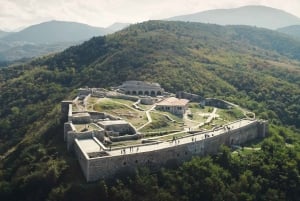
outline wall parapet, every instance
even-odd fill
[[[218,152],[220,146],[223,144],[228,146],[242,144],[254,139],[264,137],[265,133],[260,132],[266,132],[267,121],[247,120],[242,120],[231,124],[229,124],[225,127],[217,130],[213,130],[205,132],[200,132],[196,134],[191,134],[181,138],[177,138],[175,142],[173,141],[161,142],[159,141],[135,146],[134,149],[130,146],[111,149],[102,149],[106,151],[106,155],[102,155],[101,157],[88,158],[84,159],[86,164],[88,162],[88,170],[82,170],[87,172],[84,173],[88,182],[111,177],[117,174],[131,170],[141,166],[145,166],[154,171],[163,166],[169,167],[183,163],[185,161],[190,159],[194,156],[201,156],[209,154],[214,154]],[[126,154],[123,153],[127,149]]]

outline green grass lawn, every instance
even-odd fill
[[[158,110],[154,110],[156,111],[151,113],[154,113],[163,114],[167,115],[177,122],[178,123],[183,123],[183,118],[180,116],[175,115],[169,112]]]
[[[118,102],[124,104],[125,104],[131,107],[135,102],[135,101],[128,100],[116,98],[109,98],[113,101]]]
[[[211,113],[213,111],[213,107],[207,106],[203,107],[202,105],[201,107],[199,103],[191,102],[189,104],[188,102],[188,107],[189,109],[193,109],[195,111],[203,113]]]
[[[175,122],[170,121],[167,117],[159,113],[150,112],[150,114],[152,118],[152,123],[149,124],[142,129],[141,128],[141,132],[155,132],[175,130],[182,130],[183,128],[183,124],[182,124]]]
[[[220,118],[225,120],[226,121],[234,121],[245,117],[242,111],[236,108],[232,108],[234,109],[219,109],[217,110],[217,114],[219,114]]]
[[[150,105],[138,104],[138,106],[144,110],[148,110],[152,108],[153,106],[154,105]]]
[[[135,110],[125,103],[126,102],[121,103],[115,99],[104,98],[102,99],[96,104],[95,104],[93,109],[100,112],[105,112],[112,115],[117,116],[129,122],[134,126],[137,128],[143,125],[147,122],[147,120],[145,112]],[[130,103],[125,100],[127,103]],[[132,103],[134,102],[129,101]]]

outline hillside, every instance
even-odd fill
[[[300,123],[300,42],[277,32],[244,26],[221,26],[196,23],[151,21],[133,25],[119,32],[107,36],[94,38],[80,45],[72,47],[58,54],[37,59],[32,62],[0,69],[0,104],[6,107],[0,108],[0,153],[4,158],[0,163],[0,197],[4,200],[80,200],[89,194],[89,200],[95,200],[98,193],[102,195],[115,195],[109,200],[122,200],[139,186],[143,186],[150,191],[134,193],[161,196],[161,200],[185,199],[177,187],[184,187],[194,193],[188,183],[179,183],[193,178],[192,172],[202,172],[203,163],[210,166],[206,173],[211,180],[205,180],[199,175],[193,175],[201,181],[207,181],[206,185],[217,183],[223,186],[221,192],[225,193],[227,188],[231,188],[229,197],[244,191],[255,195],[266,196],[277,195],[295,200],[299,191],[299,171],[300,157],[297,153],[298,146],[295,133],[299,133]],[[102,183],[86,185],[80,172],[77,162],[70,153],[66,153],[66,147],[63,141],[63,125],[61,120],[59,104],[61,100],[73,98],[76,88],[84,86],[101,87],[117,86],[124,81],[133,79],[159,82],[168,91],[175,92],[181,89],[207,97],[221,97],[256,112],[257,116],[268,120],[271,125],[273,137],[264,143],[263,152],[236,161],[225,154],[222,160],[205,159],[197,162],[192,162],[181,167],[182,172],[165,172],[158,176],[170,183],[154,183],[161,180],[155,176],[149,181],[143,176],[137,178],[124,188],[121,183],[109,189]],[[259,184],[250,189],[243,189],[242,182],[244,177]],[[210,201],[216,192],[217,186],[211,186],[206,198]],[[287,189],[280,189],[282,182],[294,181],[297,184],[286,183]],[[170,191],[164,192],[156,192],[158,185]],[[282,179],[271,183],[264,183],[276,177]],[[272,171],[276,164],[283,168],[277,171]],[[294,144],[288,148],[281,145],[286,143]],[[279,161],[270,161],[271,153],[274,157]],[[245,200],[242,193],[236,200]],[[196,197],[189,200],[200,200]],[[170,175],[178,175],[179,179]],[[252,167],[247,166],[251,161]],[[173,183],[179,186],[170,186]]]
[[[293,25],[300,24],[300,19],[296,16],[290,14],[284,11],[264,6],[246,6],[237,8],[229,9],[219,9],[206,11],[192,14],[172,17],[167,20],[176,21],[196,22],[207,23],[223,25],[246,25],[266,28],[271,29],[275,29],[287,26]]]
[[[300,25],[293,25],[291,26],[285,27],[277,29],[277,31],[278,31],[282,33],[284,33],[293,37],[297,39],[300,39]]]
[[[129,26],[131,24],[127,23],[115,23],[105,28],[108,30],[112,33],[123,29]]]

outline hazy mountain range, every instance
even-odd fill
[[[80,23],[59,21],[49,21],[37,25],[33,25],[18,32],[12,33],[0,31],[0,65],[1,67],[1,62],[18,60],[24,58],[30,58],[56,52],[61,51],[70,46],[78,44],[95,36],[100,36],[112,33],[120,30],[129,25],[125,23],[116,23],[107,28],[95,27]],[[271,29],[276,29],[280,32],[290,35],[296,39],[300,39],[300,33],[299,29],[300,23],[300,19],[297,17],[284,11],[264,6],[245,6],[240,8],[228,9],[223,9],[211,10],[188,15],[178,16],[166,19],[172,21],[185,21],[207,23],[223,25],[247,25]]]
[[[7,35],[8,33],[9,35],[9,32],[1,31],[0,29],[0,38],[1,38]]]
[[[50,21],[35,25],[33,25],[18,32],[9,34],[2,38],[3,40],[11,42],[22,42],[42,44],[49,44],[61,42],[71,42],[89,39],[94,36],[100,36],[109,33],[109,30],[104,28],[94,27],[84,24],[73,22],[54,21]]]
[[[50,21],[39,24],[33,25],[18,32],[0,32],[0,61],[10,61],[25,58],[29,58],[63,50],[64,49],[72,45],[78,44],[95,36],[102,36],[119,30],[129,25],[128,24],[122,23],[117,23],[107,28],[95,27],[80,23],[75,22],[55,21]]]
[[[207,23],[223,25],[245,25],[261,27],[271,29],[276,29],[281,28],[287,26],[299,24],[300,26],[300,20],[298,17],[281,10],[276,9],[264,6],[246,6],[237,8],[229,9],[222,9],[210,10],[202,12],[186,15],[171,17],[166,20],[179,21],[185,21]]]
[[[289,35],[294,37],[295,38],[300,40],[300,25],[293,25],[291,26],[285,27],[277,29],[278,31]]]

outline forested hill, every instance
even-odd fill
[[[66,151],[62,136],[63,132],[59,105],[61,100],[74,97],[75,89],[82,86],[101,87],[115,86],[126,80],[143,80],[159,82],[168,91],[174,92],[180,90],[196,93],[206,97],[215,96],[231,101],[256,112],[259,117],[269,120],[272,125],[291,126],[295,129],[300,128],[300,42],[282,34],[265,29],[261,29],[244,26],[222,26],[194,23],[154,21],[133,25],[119,32],[103,37],[94,38],[78,46],[72,47],[61,53],[37,59],[32,62],[21,65],[0,69],[0,152],[5,157],[0,164],[0,197],[18,200],[41,200],[45,199],[56,200],[52,196],[62,193],[68,189],[72,192],[78,192],[72,187],[73,183],[83,182],[79,172],[77,162]]]
[[[294,25],[292,26],[284,27],[276,30],[283,33],[284,33],[288,35],[292,36],[297,39],[300,40],[300,25]]]

